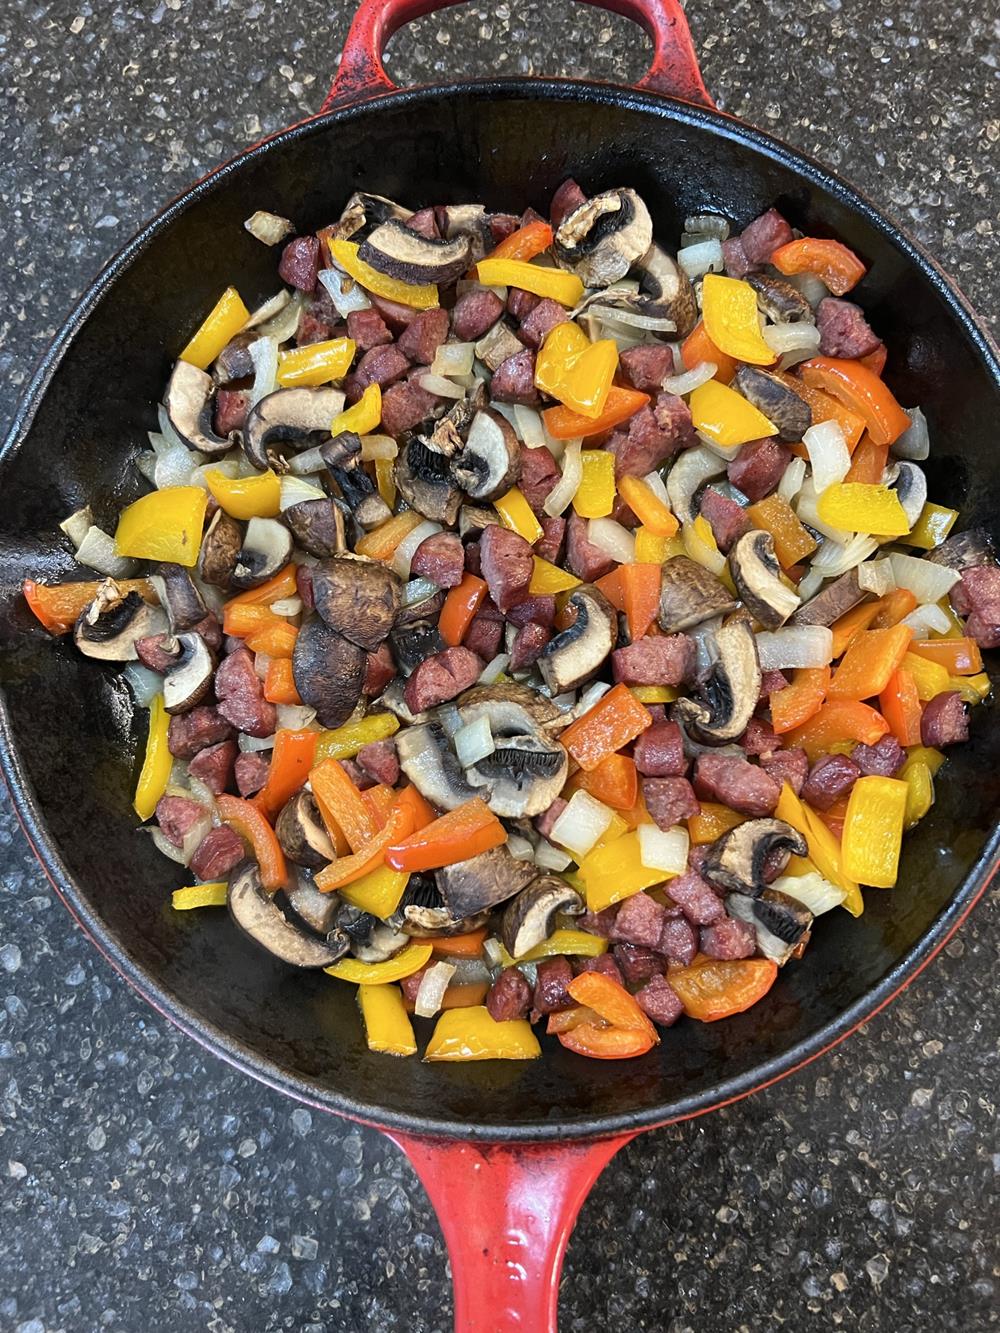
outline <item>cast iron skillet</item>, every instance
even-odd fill
[[[398,92],[381,67],[383,44],[400,24],[456,0],[362,0],[336,80],[321,114],[256,146],[203,179],[147,226],[95,280],[43,359],[3,449],[0,758],[18,813],[56,890],[106,957],[162,1013],[237,1067],[310,1104],[384,1129],[408,1152],[437,1205],[456,1271],[456,1322],[463,1330],[554,1329],[558,1271],[567,1235],[585,1193],[607,1159],[636,1132],[724,1105],[803,1066],[870,1017],[932,958],[982,894],[996,864],[1000,729],[993,704],[975,710],[972,742],[953,751],[933,810],[907,842],[897,890],[871,893],[861,921],[839,912],[825,917],[804,959],[784,970],[770,995],[749,1014],[716,1025],[682,1022],[642,1061],[603,1063],[579,1059],[547,1039],[544,1058],[532,1064],[426,1065],[368,1054],[351,989],[271,963],[219,913],[173,914],[167,905],[176,870],[137,832],[130,802],[144,730],[122,683],[37,627],[16,592],[22,576],[58,579],[75,571],[56,524],[88,500],[106,528],[143,487],[129,461],[144,445],[170,365],[193,326],[230,281],[251,305],[275,290],[275,255],[248,236],[241,222],[258,207],[289,216],[305,231],[328,222],[356,186],[421,204],[468,199],[504,210],[545,205],[570,172],[590,191],[628,183],[651,205],[659,237],[677,236],[684,214],[715,209],[743,225],[773,203],[806,232],[835,235],[861,254],[871,270],[856,295],[889,346],[889,381],[904,404],[921,403],[932,429],[931,494],[999,535],[1000,472],[995,465],[995,424],[1000,414],[1000,362],[963,298],[928,257],[842,181],[760,132],[717,112],[704,89],[677,0],[589,0],[640,22],[654,38],[655,62],[637,90],[558,80],[476,81]]]

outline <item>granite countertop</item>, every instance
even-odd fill
[[[280,1330],[444,1330],[450,1327],[450,1297],[440,1231],[410,1167],[379,1134],[311,1113],[206,1056],[135,997],[91,948],[53,897],[6,804],[0,807],[0,1211],[0,1328],[23,1333]],[[903,997],[832,1054],[786,1082],[718,1114],[644,1136],[617,1156],[585,1205],[568,1253],[561,1298],[562,1328],[681,1332],[844,1327],[859,1330],[986,1329],[996,1312],[996,1110],[995,897],[982,906]],[[42,0],[10,8],[0,35],[5,90],[0,116],[5,161],[0,176],[6,242],[0,264],[0,418],[6,421],[35,361],[91,274],[170,196],[251,141],[319,107],[354,5],[344,0],[113,3]],[[912,0],[860,9],[837,0],[692,0],[689,12],[707,83],[723,107],[783,137],[852,178],[941,258],[979,308],[992,315],[1000,298],[997,197],[1000,38],[985,6],[964,0]],[[395,40],[389,66],[401,83],[457,74],[550,72],[628,79],[643,70],[643,40],[626,21],[561,0],[523,0],[424,19]]]

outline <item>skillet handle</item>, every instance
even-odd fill
[[[388,1133],[388,1137],[406,1154],[429,1195],[444,1233],[452,1269],[455,1310],[455,1333],[556,1333],[559,1279],[566,1243],[580,1208],[598,1175],[614,1154],[635,1135],[627,1134],[594,1142],[547,1145],[476,1144]]]
[[[385,71],[382,58],[387,43],[398,29],[413,20],[463,2],[459,0],[361,0],[345,41],[336,77],[321,108],[321,113],[396,91],[396,86]],[[635,87],[652,91],[711,108],[715,105],[703,82],[686,18],[678,0],[581,0],[633,20],[649,34],[654,48],[651,66]]]

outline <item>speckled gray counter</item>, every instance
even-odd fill
[[[7,808],[0,806],[0,1209],[0,1330],[33,1333],[239,1331],[446,1330],[451,1307],[440,1232],[410,1168],[379,1135],[311,1114],[206,1057],[131,994],[87,944],[50,893]],[[765,1329],[982,1330],[996,1313],[996,901],[982,905],[937,961],[896,1004],[821,1063],[728,1111],[643,1137],[617,1157],[585,1206],[569,1252],[561,1299],[564,1329],[717,1333]],[[6,239],[0,259],[0,415],[8,415],[33,363],[89,277],[145,217],[211,165],[320,104],[353,7],[344,0],[304,0],[280,7],[260,0],[145,0],[140,4],[26,0],[3,6],[0,201]],[[692,0],[690,14],[707,82],[723,107],[770,129],[850,176],[942,258],[980,308],[992,316],[1000,293],[997,247],[998,39],[988,5],[937,0],[845,7],[837,0]],[[642,71],[644,42],[626,22],[558,0],[533,0],[425,19],[396,40],[389,66],[401,82],[450,74],[558,72],[622,79]]]

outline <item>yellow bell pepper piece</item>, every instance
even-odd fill
[[[343,886],[339,891],[341,896],[352,905],[379,918],[386,919],[396,911],[410,877],[408,872],[399,872],[384,864],[353,883]]]
[[[929,550],[941,545],[948,535],[958,516],[958,511],[926,501],[916,524],[907,537],[907,544],[924,549]]]
[[[318,738],[315,754],[315,765],[328,758],[338,759],[353,758],[363,746],[373,742],[389,738],[399,730],[399,719],[392,714],[385,712],[371,714],[365,717],[349,721],[334,729],[322,731]]]
[[[899,776],[906,783],[907,793],[904,816],[904,827],[910,828],[926,815],[934,801],[934,788],[932,774],[927,764],[919,761],[905,764]]]
[[[723,447],[734,447],[753,440],[776,435],[776,426],[738,392],[714,379],[695,389],[690,395],[689,404],[695,429]]]
[[[907,759],[899,776],[904,776],[910,764],[922,763],[927,766],[932,776],[935,776],[946,761],[946,754],[936,749],[919,745],[907,749]]]
[[[356,343],[348,337],[313,343],[281,353],[277,373],[278,384],[283,387],[310,387],[326,384],[347,374],[356,351]]]
[[[848,532],[858,532],[885,537],[902,536],[909,532],[909,522],[896,492],[886,485],[853,482],[831,484],[817,498],[817,512],[823,522]]]
[[[635,698],[644,703],[668,703],[676,701],[680,696],[679,688],[662,685],[644,685],[629,687]]]
[[[569,590],[579,585],[582,580],[557,566],[536,556],[533,560],[533,570],[528,595],[536,596],[556,593]]]
[[[642,525],[635,532],[636,541],[635,556],[636,563],[663,563],[677,555],[685,554],[682,538],[677,536],[669,538],[658,536]]]
[[[515,960],[500,944],[500,959],[505,968],[521,962],[531,962],[558,955],[596,957],[607,951],[608,941],[602,938],[585,931],[565,928],[556,930],[548,938],[532,948],[529,952]]]
[[[581,518],[595,518],[607,516],[612,512],[617,491],[614,477],[615,459],[607,450],[583,450],[580,456],[583,470],[581,482],[573,500],[573,508]]]
[[[417,971],[429,961],[433,951],[431,942],[419,942],[415,940],[386,961],[378,963],[365,963],[353,958],[346,958],[322,970],[335,978],[358,984],[383,984],[397,981]]]
[[[250,318],[250,312],[242,301],[235,287],[229,286],[209,314],[181,352],[179,359],[204,370],[212,363],[227,344],[245,325]]]
[[[622,477],[618,484],[619,492],[645,529],[659,537],[667,539],[676,536],[680,525],[666,503],[658,496],[644,479],[627,475]]]
[[[896,881],[909,788],[907,782],[879,776],[866,776],[858,779],[851,790],[843,828],[842,857],[845,872],[861,883],[877,887],[892,887]]]
[[[711,526],[703,516],[698,515],[691,524],[683,525],[681,537],[684,552],[690,559],[706,568],[723,582],[730,592],[735,596],[735,587],[728,569],[726,558],[719,550]]]
[[[228,884],[225,880],[183,887],[172,892],[171,908],[179,911],[197,909],[205,907],[225,907],[227,902]]]
[[[165,709],[163,695],[158,693],[153,699],[150,707],[147,739],[144,759],[137,785],[133,803],[135,811],[143,821],[150,819],[154,813],[156,805],[166,788],[174,759],[168,748],[167,737],[170,718]]]
[[[914,679],[920,701],[926,702],[951,688],[950,677],[946,667],[909,651],[903,658],[901,666],[910,672]]]
[[[632,832],[595,848],[585,856],[579,867],[579,873],[584,885],[588,910],[596,912],[665,880],[665,873],[642,865],[638,833]]]
[[[471,1006],[443,1011],[426,1049],[424,1059],[428,1061],[477,1061],[494,1059],[521,1060],[538,1058],[542,1051],[527,1019],[496,1022],[484,1006]]]
[[[548,335],[536,359],[535,384],[575,412],[592,419],[601,416],[618,364],[618,349],[613,340],[606,339],[591,343],[577,324],[566,322],[555,327]]]
[[[236,519],[247,520],[254,516],[268,518],[276,516],[280,511],[280,485],[278,476],[271,470],[248,477],[229,478],[216,468],[204,474],[209,491],[225,512]]]
[[[805,837],[808,849],[808,857],[822,876],[843,890],[847,896],[841,905],[854,916],[860,916],[865,908],[858,883],[847,873],[842,863],[841,849],[835,836],[819,816],[797,797],[790,786],[785,782],[774,815],[789,824]]]
[[[201,486],[177,486],[154,491],[141,497],[121,512],[115,536],[115,548],[118,555],[175,563],[192,568],[198,559],[208,495]]]
[[[504,496],[493,502],[503,526],[519,534],[532,545],[543,536],[543,529],[520,489],[515,487]]]
[[[583,283],[577,275],[555,268],[543,267],[527,261],[498,258],[486,258],[478,262],[477,269],[478,280],[485,286],[508,286],[517,287],[544,298],[548,297],[567,307],[575,307],[582,298],[584,290]]]
[[[381,496],[391,511],[395,506],[397,492],[394,477],[394,459],[380,458],[375,460],[375,468],[377,488]]]
[[[579,325],[571,321],[566,321],[555,326],[546,337],[536,357],[535,374],[535,386],[554,397],[559,397],[567,366],[591,346],[590,340]]]
[[[777,358],[761,334],[756,293],[748,282],[710,273],[704,276],[702,291],[702,312],[705,331],[711,341],[721,352],[738,360],[753,365],[771,365]]]
[[[990,695],[992,688],[992,683],[986,671],[969,676],[953,676],[949,678],[949,689],[956,690],[960,693],[964,701],[974,706],[981,703]]]
[[[373,383],[367,386],[358,402],[337,415],[330,424],[330,434],[335,437],[343,432],[352,432],[362,436],[374,432],[381,422],[382,406],[382,396],[380,384]]]
[[[438,288],[433,284],[409,284],[388,277],[358,258],[359,245],[346,239],[332,238],[329,242],[331,252],[336,263],[367,291],[382,297],[414,308],[423,309],[439,306]]]
[[[396,986],[383,984],[361,984],[358,991],[358,1001],[365,1026],[368,1049],[401,1057],[416,1054],[417,1046],[409,1016],[406,1011],[400,991]]]

